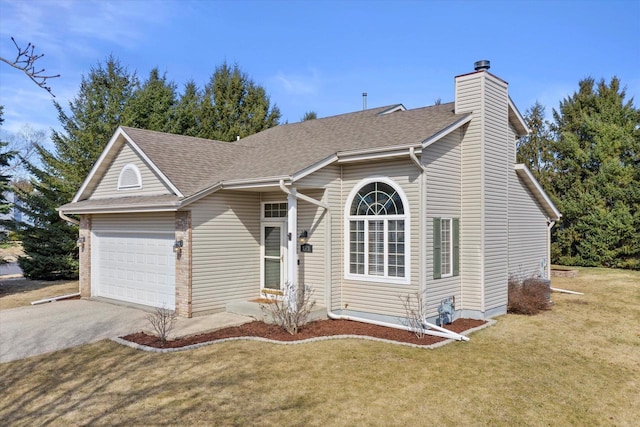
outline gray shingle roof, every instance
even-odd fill
[[[363,111],[273,127],[235,142],[223,142],[123,127],[123,129],[131,138],[186,197],[223,181],[242,179],[253,179],[292,175],[339,152],[407,145],[416,145],[466,116],[454,114],[454,103],[448,103],[435,106],[381,114],[395,106],[386,106]]]
[[[223,142],[125,127],[120,128],[180,192],[185,197],[205,192],[218,184],[236,180],[250,180],[289,177],[334,155],[359,150],[372,150],[396,147],[416,146],[447,128],[459,122],[470,114],[455,115],[453,103],[409,110],[397,109],[398,105],[381,107],[362,111],[274,127],[235,142]],[[58,208],[68,213],[74,213],[137,209],[178,208],[182,197],[166,196],[153,196],[120,197],[114,199],[82,200]],[[100,177],[96,175],[85,190],[84,197],[88,197]],[[99,170],[104,171],[108,165],[100,165]]]
[[[151,160],[185,196],[193,194],[199,190],[208,187],[210,182],[214,184],[224,179],[226,168],[240,157],[249,155],[252,150],[237,144],[152,131],[136,129],[122,126],[123,130],[142,150]]]

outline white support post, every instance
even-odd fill
[[[287,198],[288,205],[287,224],[288,242],[287,249],[287,275],[286,280],[292,284],[297,288],[298,284],[297,245],[298,240],[297,231],[297,199],[295,196],[296,192],[295,188],[291,188]]]

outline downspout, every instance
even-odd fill
[[[66,215],[61,211],[58,211],[59,217],[64,220],[75,225],[80,225],[80,221],[74,219]]]
[[[412,332],[417,332],[415,329],[407,326],[389,323],[353,316],[336,314],[331,311],[331,297],[332,285],[331,280],[327,280],[325,284],[325,299],[327,302],[327,315],[330,319],[337,320],[349,320],[386,327],[405,330]],[[423,321],[423,325],[436,330],[434,331],[430,330],[422,331],[425,334],[463,341],[469,341],[468,337],[461,335],[427,322]],[[331,213],[329,205],[325,204],[305,195],[290,191],[284,184],[284,180],[279,180],[279,188],[286,194],[308,202],[325,209],[328,215],[329,225],[331,225]],[[331,243],[327,247],[327,257],[331,258]],[[332,230],[328,227],[327,232],[329,243]]]
[[[545,278],[550,279],[551,277],[551,249],[550,251],[551,243],[551,230],[555,224],[556,221],[551,221],[551,219],[547,217],[547,233],[548,231],[547,237],[548,241],[547,248],[547,272],[546,270],[547,277]]]

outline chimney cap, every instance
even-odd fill
[[[474,67],[475,71],[488,70],[490,69],[490,61],[488,60],[479,60],[474,63]]]

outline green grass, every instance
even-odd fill
[[[581,268],[578,278],[554,278],[552,286],[584,292],[584,296],[553,293],[554,309],[533,317],[510,315],[499,317],[497,325],[472,334],[470,343],[454,343],[431,351],[360,340],[328,341],[292,346],[247,342],[217,344],[191,351],[166,354],[143,353],[108,341],[0,365],[1,421],[11,425],[112,425],[418,425],[580,425],[637,425],[640,413],[640,272]]]

